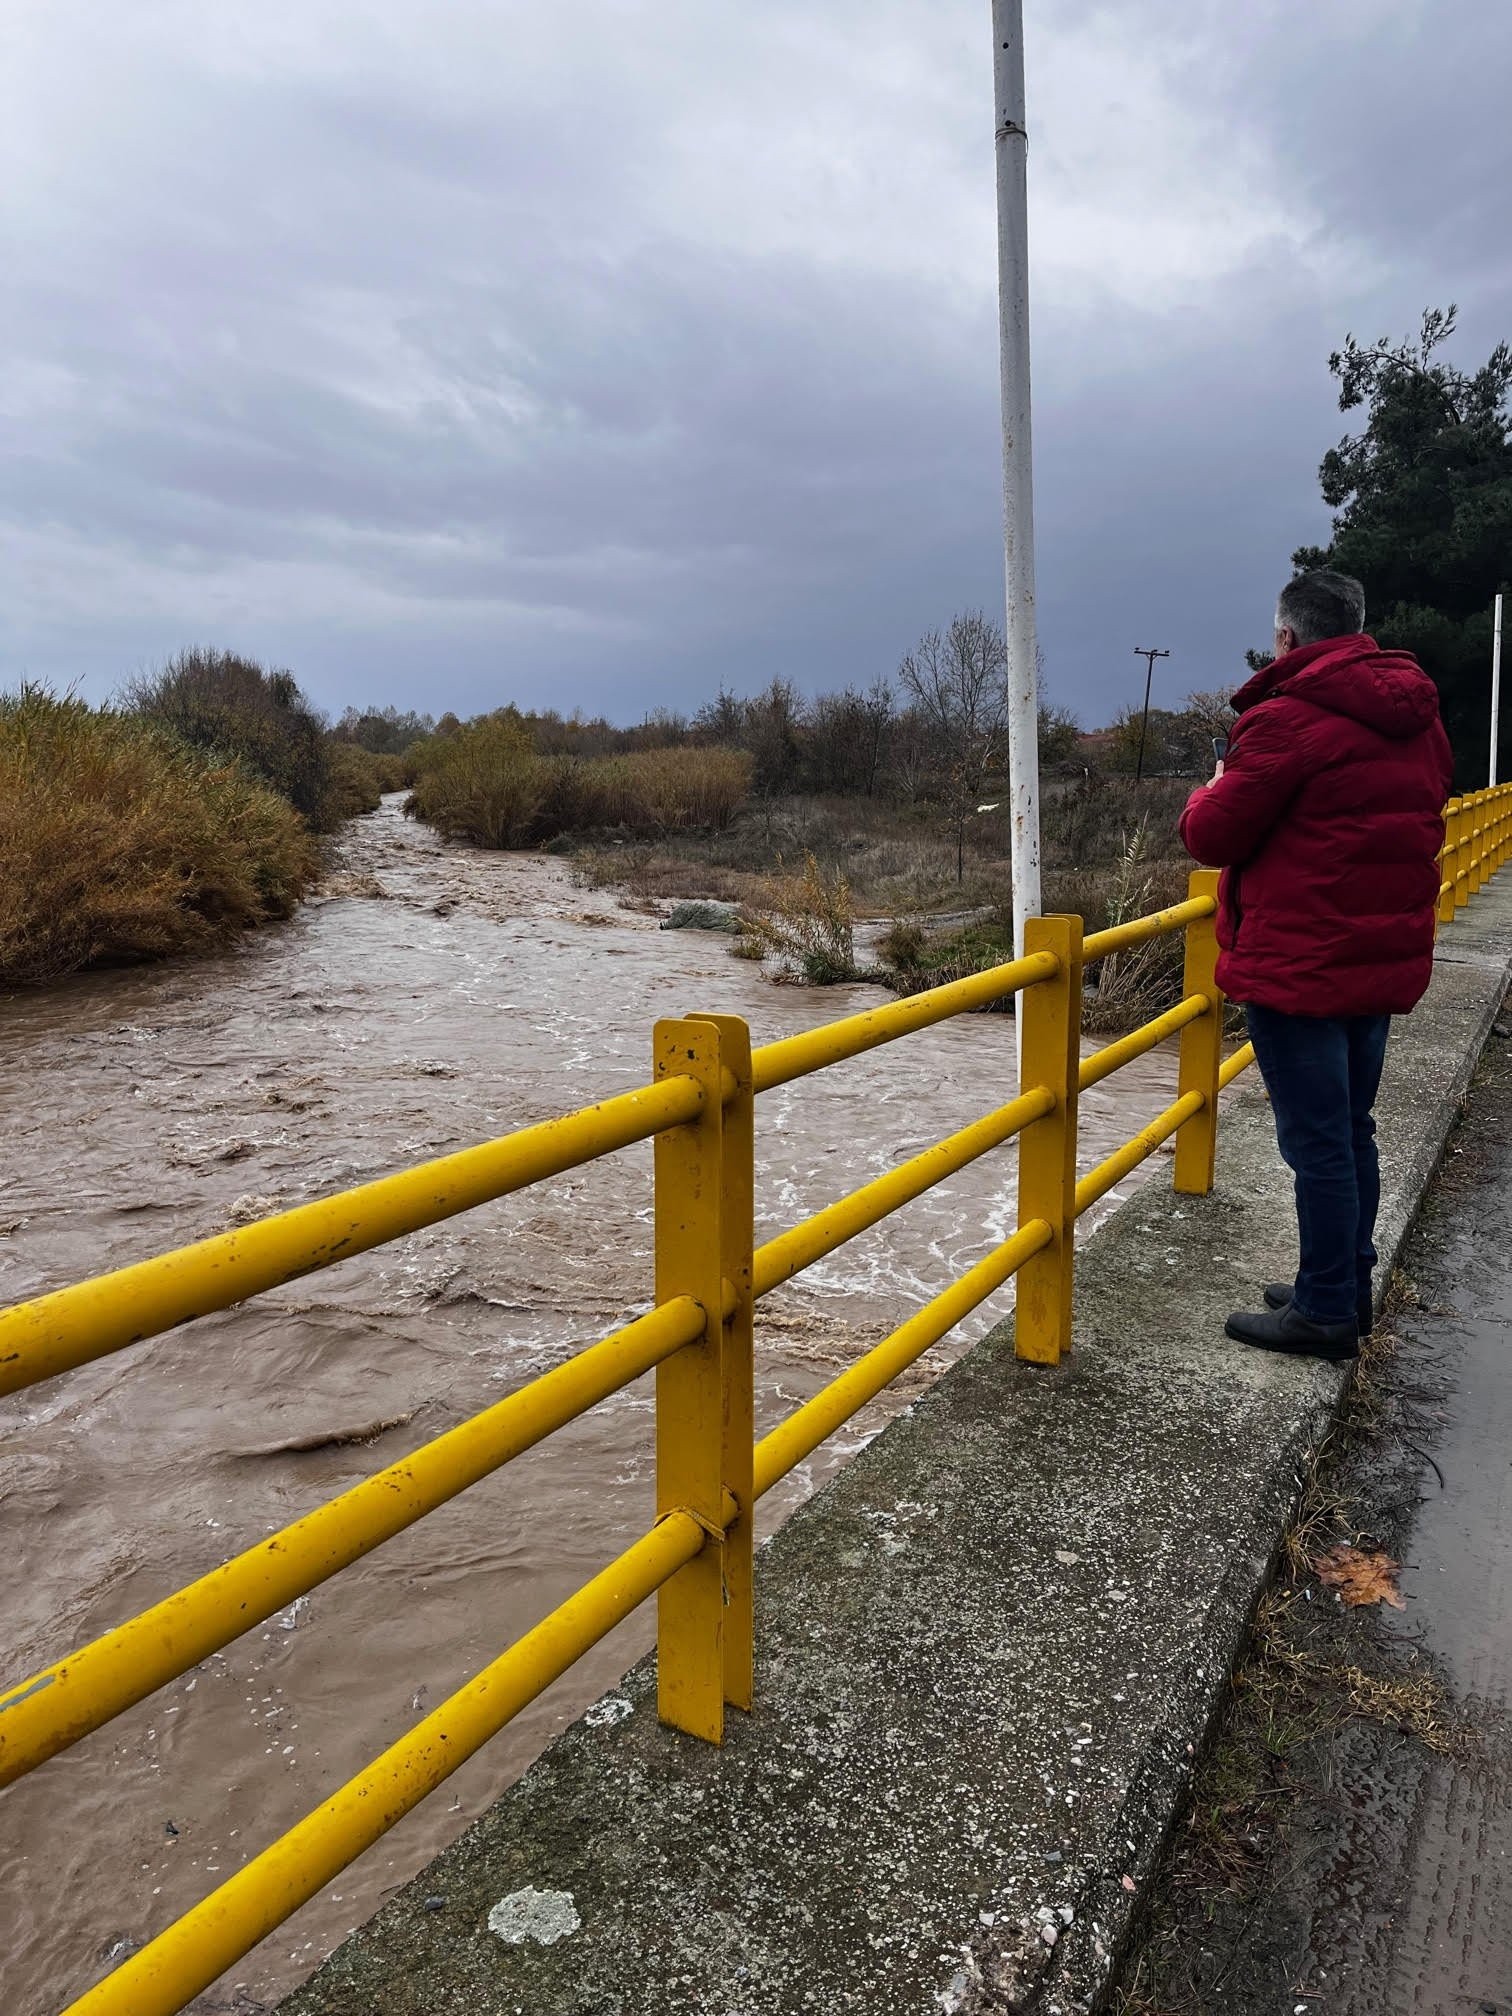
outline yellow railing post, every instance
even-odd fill
[[[1178,1193],[1200,1195],[1211,1191],[1215,1171],[1219,1078],[1222,1056],[1224,1002],[1215,978],[1218,953],[1216,908],[1220,877],[1215,870],[1195,870],[1189,877],[1189,897],[1212,897],[1215,913],[1187,924],[1182,996],[1205,995],[1209,1011],[1186,1026],[1181,1032],[1178,1073],[1178,1098],[1194,1091],[1203,1097],[1203,1107],[1180,1127],[1176,1137],[1174,1188]]]
[[[654,1155],[656,1302],[690,1295],[704,1310],[703,1334],[658,1366],[656,1378],[656,1507],[658,1520],[680,1511],[689,1513],[706,1534],[702,1548],[658,1593],[658,1711],[663,1722],[715,1743],[722,1739],[724,1696],[724,1537],[720,1478],[724,1445],[722,1216],[723,1188],[723,1080],[720,1030],[708,1021],[690,1020],[657,1022],[652,1047],[655,1078],[692,1077],[703,1089],[703,1106],[691,1121],[656,1135]]]
[[[1055,975],[1020,991],[1015,1010],[1021,1021],[1021,1092],[1042,1086],[1054,1096],[1054,1107],[1020,1134],[1018,1157],[1018,1226],[1042,1219],[1051,1228],[1051,1240],[1022,1266],[1016,1281],[1015,1355],[1036,1363],[1054,1364],[1071,1348],[1083,929],[1079,916],[1054,916],[1026,919],[1025,953],[1052,952],[1059,963]]]
[[[1493,794],[1489,789],[1482,794],[1480,866],[1479,883],[1483,888],[1493,869],[1494,827],[1496,808]]]
[[[1469,839],[1472,820],[1470,800],[1466,794],[1457,799],[1453,819],[1455,879],[1454,901],[1456,914],[1465,907],[1469,896]]]
[[[1485,793],[1477,792],[1471,798],[1471,822],[1468,893],[1473,895],[1482,887],[1485,877],[1484,865],[1485,815]]]
[[[711,1023],[720,1034],[722,1073],[735,1084],[723,1110],[720,1218],[720,1269],[726,1309],[722,1340],[722,1484],[740,1510],[726,1530],[724,1551],[723,1696],[726,1703],[749,1711],[753,1695],[754,1409],[754,1089],[749,1029],[740,1018],[696,1015],[692,1020]]]
[[[1440,856],[1440,873],[1441,889],[1436,916],[1440,927],[1452,922],[1455,912],[1455,877],[1457,860],[1456,841],[1456,821],[1458,800],[1451,797],[1444,809],[1444,841]]]

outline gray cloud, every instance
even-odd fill
[[[645,10],[586,0],[576,10],[268,0],[254,12],[166,4],[108,14],[63,0],[25,16],[1,108],[8,294],[2,675],[79,679],[96,695],[187,641],[220,641],[290,664],[325,705],[372,697],[473,710],[508,697],[636,714],[784,672],[811,687],[888,671],[921,628],[1001,596],[990,123],[986,3],[774,5],[742,20],[687,0]],[[1321,25],[1300,0],[1259,11],[1155,1],[1030,12],[1038,548],[1042,637],[1051,692],[1097,718],[1132,692],[1135,643],[1168,643],[1171,690],[1220,681],[1264,629],[1291,546],[1326,529],[1313,471],[1340,429],[1323,360],[1348,327],[1405,331],[1427,301],[1461,298],[1470,352],[1507,330],[1512,284],[1498,213],[1512,149],[1497,93],[1512,35],[1500,9],[1338,0]]]

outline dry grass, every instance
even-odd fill
[[[193,751],[147,724],[29,687],[0,698],[0,981],[11,984],[44,980],[87,965],[130,962],[209,948],[245,927],[290,914],[319,868],[317,848],[303,820],[281,796],[249,778],[240,767]]]
[[[583,762],[566,759],[565,813],[561,830],[623,829],[634,832],[722,831],[727,829],[750,789],[751,763],[743,753],[723,748],[667,747]]]
[[[523,721],[506,712],[477,720],[451,734],[415,746],[404,759],[414,770],[413,793],[406,809],[447,836],[490,848],[507,849],[538,845],[563,835],[600,831],[664,835],[695,831],[719,832],[728,827],[749,789],[750,760],[735,750],[698,747],[662,748],[592,760],[539,754]]]
[[[596,886],[622,886],[638,901],[706,897],[760,902],[766,882],[785,873],[784,864],[812,855],[826,873],[844,875],[859,917],[927,916],[993,905],[1009,887],[1005,829],[974,835],[964,883],[956,880],[954,842],[929,808],[862,799],[788,798],[745,807],[723,830],[696,835],[668,834],[652,844],[587,848],[576,853],[575,872]]]
[[[1468,1729],[1456,1718],[1439,1679],[1425,1667],[1390,1674],[1367,1671],[1356,1662],[1309,1650],[1302,1642],[1302,1625],[1295,1611],[1300,1592],[1293,1586],[1271,1590],[1257,1611],[1251,1657],[1240,1675],[1240,1684],[1265,1705],[1272,1721],[1282,1709],[1309,1739],[1354,1717],[1376,1721],[1410,1734],[1436,1755],[1466,1756],[1473,1747]]]
[[[708,863],[648,844],[621,844],[574,851],[571,868],[574,879],[587,887],[618,890],[628,908],[650,910],[680,900],[709,900],[758,905],[764,899],[770,879],[767,874]]]

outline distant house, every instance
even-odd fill
[[[1104,728],[1082,733],[1077,737],[1076,752],[1076,762],[1087,767],[1104,767],[1120,746],[1122,738],[1118,729]]]

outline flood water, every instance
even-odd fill
[[[869,985],[819,991],[775,985],[713,934],[674,932],[572,882],[563,862],[457,849],[401,817],[395,800],[351,829],[340,892],[210,963],[86,976],[0,1004],[5,1153],[0,1164],[0,1304],[6,1304],[648,1082],[652,1020],[695,1010],[740,1014],[764,1042],[886,998]],[[651,1290],[650,1147],[646,1144],[0,1402],[3,1682],[13,1684],[548,1368],[647,1306]],[[625,1392],[0,1795],[0,2006],[8,2016],[51,2016],[300,1817],[644,1530],[653,1509],[651,1381]],[[1012,1020],[977,1015],[767,1094],[758,1104],[758,1241],[768,1237],[1013,1095]],[[783,1416],[1013,1229],[1013,1156],[1000,1150],[765,1300],[756,1319],[758,1433]],[[272,2003],[487,1804],[651,1642],[652,1607],[630,1620],[385,1839],[194,2006],[250,2014]],[[1170,1053],[1140,1061],[1082,1099],[1082,1162],[1096,1162],[1175,1096]],[[1000,1296],[765,1502],[766,1531],[1000,1314]]]

